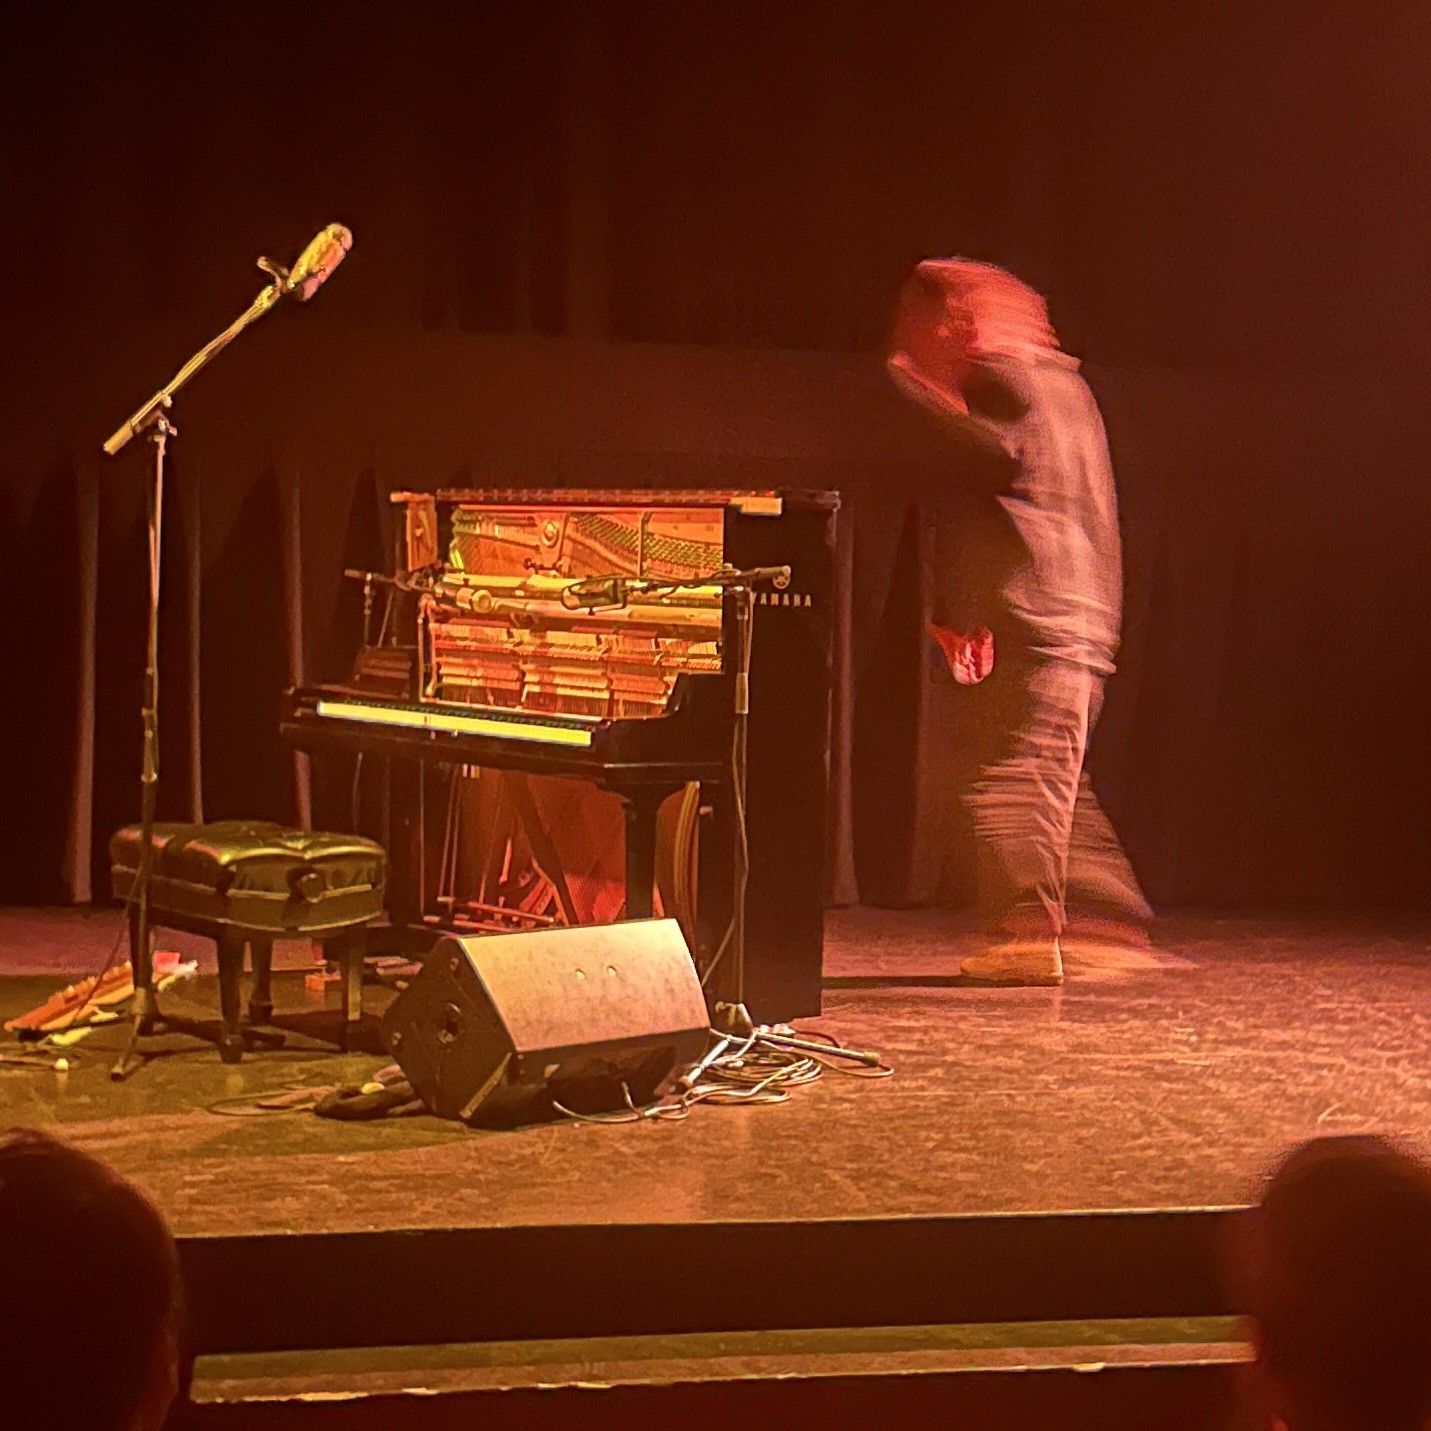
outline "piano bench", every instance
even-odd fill
[[[149,901],[151,926],[171,928],[213,939],[217,949],[222,1017],[221,1056],[225,1062],[239,1062],[246,1042],[279,1043],[283,1038],[271,1029],[271,949],[275,939],[309,939],[342,970],[342,1018],[337,1044],[347,1050],[361,1022],[366,925],[383,911],[387,858],[382,846],[363,837],[302,831],[260,821],[227,821],[205,824],[155,823]],[[136,980],[151,967],[148,952],[138,950],[137,880],[142,842],[141,825],[122,828],[110,841],[112,893],[128,905],[130,952]],[[247,948],[254,976],[245,1028],[239,1027],[240,986]]]

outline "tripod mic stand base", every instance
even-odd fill
[[[222,1063],[231,1065],[239,1063],[245,1051],[252,1051],[255,1047],[276,1048],[284,1046],[285,1036],[280,1030],[246,1026],[236,1030],[223,1027],[215,1028],[212,1021],[165,1015],[160,1011],[154,989],[142,987],[136,990],[128,1037],[124,1049],[109,1072],[112,1081],[124,1081],[144,1066],[155,1053],[142,1047],[145,1039],[179,1034],[217,1045]]]

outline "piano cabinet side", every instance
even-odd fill
[[[819,493],[809,504],[788,501],[779,519],[728,511],[724,543],[727,563],[740,567],[789,564],[792,578],[787,590],[760,592],[755,608],[751,660],[746,806],[749,859],[743,998],[756,1022],[781,1022],[821,1012],[827,838],[826,834],[833,656],[835,497]],[[701,869],[702,941],[713,953],[729,919],[738,831],[729,789],[723,784],[710,790],[710,814],[702,827]],[[711,981],[718,998],[732,998],[733,962],[728,956]],[[734,651],[734,616],[728,611],[724,647]]]

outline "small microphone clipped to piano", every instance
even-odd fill
[[[563,588],[560,595],[561,604],[568,610],[593,610],[599,608],[623,607],[628,604],[627,582],[623,577],[613,576],[576,581]]]
[[[461,610],[476,614],[486,614],[494,610],[494,599],[490,591],[455,583],[439,582],[429,594],[441,604],[447,604]]]

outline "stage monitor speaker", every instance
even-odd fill
[[[707,1047],[709,1016],[694,965],[677,921],[666,919],[441,939],[426,956],[421,972],[388,1008],[382,1024],[386,1044],[418,1096],[436,1115],[502,1127],[551,1117],[559,1105],[583,1113],[605,1112],[651,1101],[674,1070],[696,1061]]]

